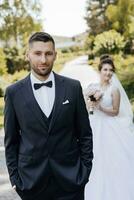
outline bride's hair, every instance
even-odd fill
[[[110,58],[112,59],[109,54],[104,54],[100,56],[100,62],[105,59]]]
[[[114,73],[115,71],[115,66],[113,60],[108,54],[105,54],[100,57],[100,62],[98,66],[98,69],[100,72],[103,67],[103,64],[108,64],[112,66],[113,70]]]

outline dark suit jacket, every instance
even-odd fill
[[[31,193],[32,195],[46,185],[50,176],[53,175],[64,189],[69,191],[76,190],[80,187],[85,185],[88,180],[92,165],[92,160],[93,156],[92,151],[92,133],[89,122],[88,115],[82,93],[82,90],[79,81],[78,81],[55,74],[55,100],[52,118],[48,128],[46,121],[40,108],[34,97],[30,80],[30,76],[28,76],[24,79],[8,87],[6,91],[5,98],[4,124],[5,130],[5,149],[6,161],[12,186],[16,185],[18,190],[24,194]],[[63,104],[66,100],[70,102],[66,104]]]

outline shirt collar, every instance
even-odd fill
[[[50,81],[52,81],[54,84],[54,74],[51,70],[51,72],[48,78],[44,81],[39,80],[36,76],[35,78],[35,76],[31,71],[30,78],[33,86],[34,83],[44,83]]]

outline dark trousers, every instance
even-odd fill
[[[84,187],[81,188],[77,191],[72,192],[68,192],[66,191],[62,188],[61,187],[53,177],[51,177],[48,184],[48,187],[46,188],[37,195],[32,196],[34,197],[28,198],[21,198],[24,200],[84,200]]]

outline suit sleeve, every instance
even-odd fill
[[[92,152],[93,148],[92,135],[92,131],[89,120],[88,113],[86,107],[86,106],[83,95],[82,90],[80,83],[79,84],[77,90],[77,105],[76,122],[77,134],[79,146],[81,157],[82,160],[84,165],[86,166],[90,173],[92,167],[93,151]]]
[[[19,127],[17,119],[14,108],[11,98],[10,94],[8,89],[6,90],[5,99],[4,117],[4,122],[5,136],[4,140],[5,148],[5,152],[6,162],[9,174],[10,179],[12,186],[17,184],[17,182],[19,179],[17,167],[17,162],[19,142]]]

